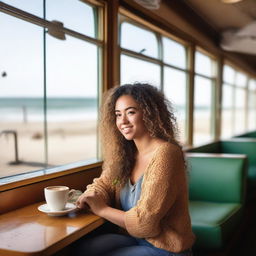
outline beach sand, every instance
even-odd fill
[[[18,137],[18,157],[21,163],[17,164],[11,164],[15,160],[14,139],[12,134],[2,134],[0,137],[0,178],[4,177],[36,170],[40,170],[45,169],[45,148],[43,135],[44,128],[42,122],[31,122],[27,123],[15,122],[0,122],[0,132],[4,130],[16,130]],[[48,168],[59,166],[79,161],[92,159],[97,157],[97,125],[96,121],[81,121],[77,122],[48,122]],[[208,119],[204,118],[197,119],[195,139],[195,144],[198,145],[206,143],[212,140],[209,135],[210,127],[206,125]],[[180,134],[180,139],[184,141],[184,132]],[[180,127],[180,131],[184,131],[184,123],[182,123],[182,127]],[[226,124],[226,130],[230,126]]]
[[[18,148],[18,158],[21,162],[18,164],[12,164],[15,160],[15,151],[14,138],[13,134],[1,134],[0,139],[0,178],[8,176],[36,170],[45,169],[45,155],[44,128],[42,122],[31,122],[27,123],[15,122],[8,122],[10,123],[0,122],[0,132],[13,130],[17,132]],[[92,158],[96,158],[97,150],[97,126],[96,121],[79,121],[75,122],[52,122],[48,123],[48,166],[53,167]]]

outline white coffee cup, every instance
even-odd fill
[[[69,187],[65,186],[51,186],[44,188],[44,193],[47,205],[49,207],[50,211],[59,211],[64,210],[67,202],[70,197],[72,197],[73,194],[75,190],[70,190]]]

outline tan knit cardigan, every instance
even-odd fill
[[[155,152],[153,157],[144,173],[141,190],[141,195],[136,206],[125,212],[125,225],[127,230],[130,235],[139,238],[144,238],[156,247],[164,249],[173,252],[181,252],[192,247],[195,237],[192,231],[190,218],[188,208],[188,192],[185,168],[181,150],[176,146],[167,142],[161,145]],[[93,184],[87,186],[87,191],[96,190],[105,200],[108,204],[118,208],[120,207],[120,185],[113,186],[113,181],[109,177],[107,168],[105,169],[99,178],[94,179]],[[111,202],[114,197],[115,205]]]

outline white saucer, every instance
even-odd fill
[[[47,204],[40,205],[38,208],[38,210],[45,213],[50,216],[62,216],[67,214],[77,209],[76,205],[75,205],[71,203],[67,203],[65,209],[60,211],[50,211],[50,209],[49,209]]]

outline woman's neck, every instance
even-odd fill
[[[148,136],[144,136],[144,137],[139,139],[135,139],[134,142],[137,148],[139,156],[141,154],[146,154],[151,152],[154,151],[159,144],[159,143],[163,142],[163,141],[157,138],[154,138],[149,135]]]

